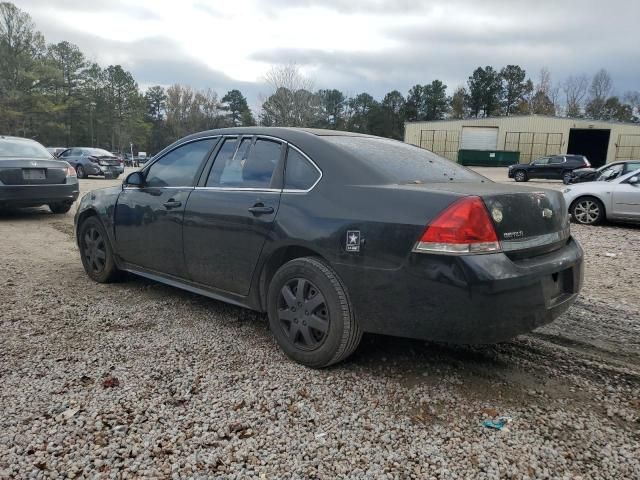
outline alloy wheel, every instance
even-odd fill
[[[278,318],[282,329],[290,342],[298,348],[304,350],[314,350],[323,344],[329,330],[329,313],[325,298],[318,288],[311,282],[303,278],[294,278],[284,284],[280,292],[278,306]]]
[[[78,178],[85,178],[86,174],[85,176],[84,168],[82,166],[78,166],[76,172]]]
[[[583,200],[576,204],[574,208],[574,213],[575,217],[580,223],[587,224],[591,224],[595,222],[599,219],[600,213],[600,207],[594,201],[590,200]]]
[[[520,171],[516,173],[515,176],[516,181],[524,181],[526,177],[524,173]]]
[[[105,267],[107,251],[105,240],[96,227],[90,227],[85,233],[83,240],[83,253],[88,267],[97,274],[101,273]]]

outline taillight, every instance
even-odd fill
[[[586,167],[589,168],[591,167],[591,165],[587,158],[585,157],[584,159]]]
[[[76,177],[77,175],[76,170],[72,167],[70,166],[65,168],[66,176],[67,177]]]
[[[413,250],[416,252],[456,254],[490,253],[500,251],[501,247],[495,229],[482,199],[476,196],[469,196],[456,201],[448,207],[429,224]]]

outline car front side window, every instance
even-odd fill
[[[150,187],[176,187],[193,186],[195,177],[203,162],[206,155],[215,144],[218,138],[208,138],[206,139],[194,141],[181,146],[171,151],[153,163],[147,171],[145,177],[145,186]]]

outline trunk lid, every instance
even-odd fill
[[[461,196],[476,195],[484,201],[504,252],[514,256],[530,256],[547,252],[561,247],[569,237],[569,215],[562,193],[554,190],[507,185],[496,183],[460,183],[453,182],[444,184],[406,185],[410,188],[414,187],[451,192]]]
[[[15,159],[0,159],[0,184],[7,185],[43,185],[62,184],[66,183],[66,169],[68,166],[67,162],[53,159],[30,159],[19,158]]]

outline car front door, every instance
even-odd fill
[[[125,186],[119,196],[115,211],[115,233],[118,255],[126,262],[134,267],[182,278],[187,278],[184,262],[182,232],[184,209],[209,153],[217,141],[219,137],[210,137],[189,142],[181,145],[165,154],[143,171],[144,181],[141,186]]]
[[[82,156],[82,149],[78,148],[71,148],[64,151],[60,154],[59,158],[68,162],[72,167],[77,168],[79,160]]]
[[[640,179],[640,170],[636,174],[622,181],[613,187],[612,198],[612,215],[618,218],[631,219],[640,219],[640,182],[637,180]],[[632,181],[636,179],[636,183],[629,183],[630,179]]]
[[[544,178],[545,172],[548,167],[549,157],[543,157],[535,160],[532,163],[528,173],[529,178]]]
[[[282,188],[283,143],[271,138],[234,136],[225,138],[219,146],[208,175],[204,177],[189,198],[184,217],[184,248],[186,265],[191,280],[200,284],[237,295],[247,296],[255,269],[266,240],[270,234],[279,207]]]

